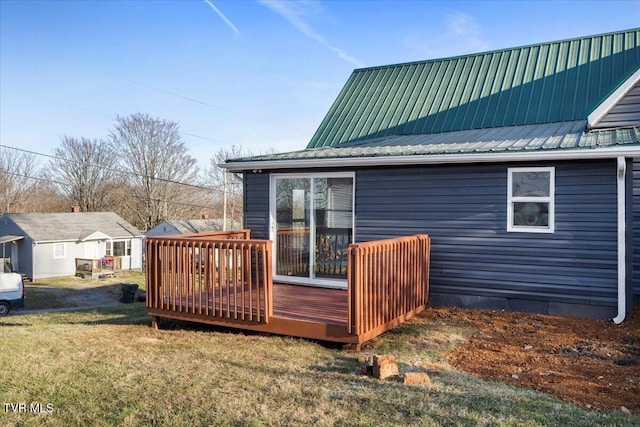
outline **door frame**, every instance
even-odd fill
[[[355,172],[310,172],[308,173],[275,173],[270,175],[269,192],[269,237],[273,243],[273,280],[277,282],[320,287],[343,289],[347,289],[347,278],[341,279],[333,279],[278,275],[277,273],[277,262],[278,258],[277,249],[276,188],[276,183],[277,179],[288,178],[294,179],[299,178],[310,179],[310,190],[313,195],[313,183],[315,178],[350,178],[352,181],[352,210],[351,214],[352,222],[351,242],[355,241],[356,230],[355,225],[355,200],[356,176]],[[315,219],[314,198],[311,197],[309,233],[310,252],[309,267],[310,273],[314,271],[315,265],[315,244],[311,244],[315,241]]]

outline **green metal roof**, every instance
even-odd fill
[[[360,69],[354,71],[306,148],[328,147],[350,142],[402,135],[418,135],[477,129],[585,120],[588,115],[640,67],[640,28],[611,33],[450,58]]]

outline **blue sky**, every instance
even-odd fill
[[[0,144],[51,154],[63,135],[105,139],[116,117],[140,112],[180,123],[183,138],[193,155],[203,166],[218,148],[234,144],[258,153],[273,147],[279,152],[304,148],[354,68],[438,58],[640,27],[640,1],[364,1],[231,1],[209,0],[164,1],[0,1]]]

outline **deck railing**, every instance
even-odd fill
[[[346,252],[352,238],[352,228],[318,227],[315,233],[316,246],[315,261],[315,273],[317,277],[345,277],[347,272],[347,256]],[[309,242],[309,235],[310,231],[308,227],[302,228],[282,228],[277,230],[277,258],[276,269],[278,275],[301,276],[308,276],[310,263]]]
[[[302,228],[282,228],[277,230],[277,258],[276,269],[278,275],[301,276],[308,276],[310,259],[308,239],[309,241],[309,227]]]
[[[348,342],[363,342],[408,319],[424,308],[428,302],[430,239],[426,234],[349,245],[347,252],[347,291],[340,298],[338,310],[343,310],[343,322],[325,323],[322,308],[310,308],[299,300],[277,300],[278,307],[274,316],[272,241],[248,239],[249,231],[167,236],[147,238],[146,245],[147,306],[155,325],[160,317],[164,317],[237,326],[241,328]],[[337,295],[328,293],[321,298],[336,302],[332,298]]]
[[[272,287],[271,242],[267,240],[249,240],[249,230],[243,230],[239,232],[225,232],[148,238],[146,244],[147,308],[170,312],[190,314],[195,318],[230,319],[249,322],[268,323],[272,310]]]
[[[429,280],[430,240],[428,235],[411,236],[349,245],[348,278],[348,303],[349,315],[348,332],[359,336],[385,329],[404,320],[407,315],[428,304]]]

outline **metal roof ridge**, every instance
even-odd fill
[[[421,64],[441,62],[450,60],[454,60],[498,53],[521,50],[526,48],[530,48],[558,44],[607,36],[616,34],[620,34],[633,31],[639,31],[640,27],[636,28],[633,28],[577,37],[563,39],[518,46],[484,51],[479,51],[474,53],[464,54],[448,57],[444,57],[413,61],[412,61],[358,68],[354,69],[352,73],[369,71],[373,70],[406,66]]]

